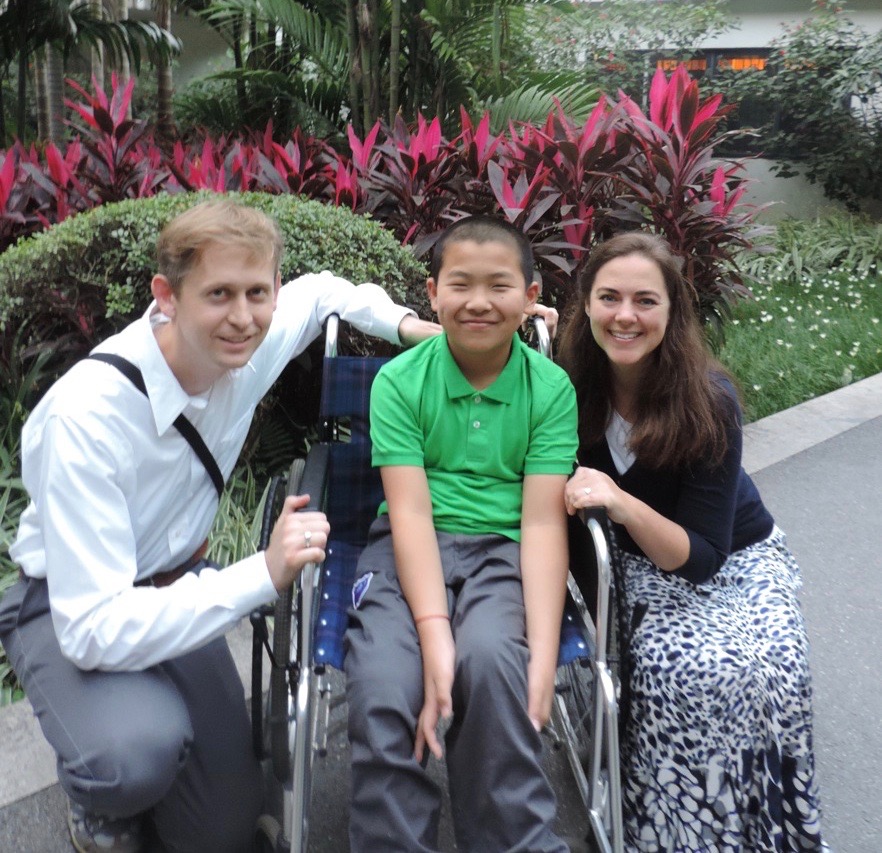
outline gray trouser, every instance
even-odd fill
[[[518,544],[499,536],[473,536],[438,534],[456,649],[452,722],[446,734],[446,758],[455,831],[459,853],[481,853],[567,851],[566,845],[553,834],[556,800],[542,767],[540,737],[531,724],[526,709],[528,657]],[[360,558],[354,595],[359,605],[351,610],[345,663],[352,763],[352,787],[350,805],[350,840],[353,853],[437,850],[440,791],[414,756],[415,725],[423,702],[422,664],[416,629],[397,580],[387,517],[381,517],[372,525],[370,542]]]
[[[90,811],[120,818],[149,810],[163,850],[199,853],[249,850],[262,800],[261,776],[251,747],[250,727],[241,683],[225,639],[221,638],[193,652],[140,672],[82,671],[62,655],[51,622],[46,581],[29,580],[11,586],[0,602],[0,641],[25,690],[46,737],[56,753],[59,781],[67,795]]]

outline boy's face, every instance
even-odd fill
[[[172,321],[158,331],[160,346],[170,366],[185,390],[192,394],[202,392],[227,371],[245,366],[267,334],[271,323],[280,281],[271,259],[261,260],[245,248],[212,244],[205,248],[199,261],[185,277],[176,296],[167,279],[160,275],[154,277],[152,288],[160,308]]]
[[[431,304],[447,334],[449,346],[455,358],[480,356],[487,359],[497,354],[507,359],[512,337],[522,322],[525,309],[537,300],[539,289],[538,283],[525,283],[517,248],[504,241],[477,242],[466,240],[450,242],[445,246],[442,264],[437,281],[431,277],[427,283]]]

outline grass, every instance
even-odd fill
[[[804,273],[795,277],[780,265],[772,269],[767,287],[754,287],[755,299],[739,305],[726,329],[726,341],[719,356],[739,381],[744,398],[746,421],[754,421],[882,371],[882,273],[873,266],[861,272],[838,270],[820,276]]]

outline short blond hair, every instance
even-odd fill
[[[178,215],[164,227],[157,241],[158,272],[167,278],[174,293],[178,294],[185,278],[198,263],[209,245],[232,246],[246,249],[256,261],[271,258],[275,276],[279,273],[283,243],[283,239],[277,223],[269,216],[261,211],[227,198],[200,203]]]

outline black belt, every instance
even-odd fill
[[[138,587],[144,586],[163,587],[170,585],[182,577],[200,562],[204,559],[208,550],[208,540],[206,539],[193,554],[182,564],[170,570],[163,572],[159,572],[149,577],[136,581],[134,585]]]
[[[133,585],[139,587],[145,586],[164,587],[173,583],[182,577],[204,559],[208,550],[208,540],[206,539],[193,554],[182,564],[170,570],[163,572],[159,572],[149,577],[136,581]],[[19,577],[23,582],[32,579],[19,567]]]

